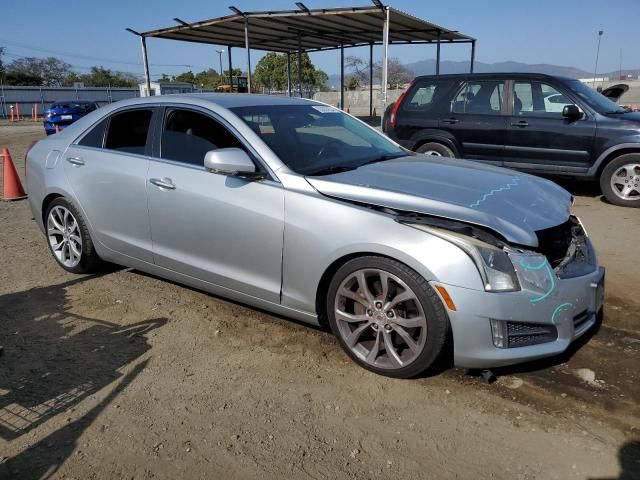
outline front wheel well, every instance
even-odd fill
[[[374,257],[385,258],[396,261],[400,261],[389,256],[370,252],[358,252],[346,255],[337,259],[329,265],[321,277],[316,294],[316,311],[320,325],[328,329],[329,325],[326,308],[326,299],[328,292],[329,286],[336,272],[347,262],[360,257]]]
[[[636,154],[640,154],[640,148],[636,148],[630,147],[632,148],[625,148],[618,150],[612,152],[606,156],[599,166],[596,174],[596,178],[600,177],[603,171],[610,162],[623,155],[632,153]]]

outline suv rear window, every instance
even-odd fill
[[[427,80],[418,83],[408,95],[406,100],[403,103],[403,109],[409,111],[427,111],[445,95],[451,86],[451,81],[433,80]]]

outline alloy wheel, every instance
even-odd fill
[[[415,292],[403,281],[395,275],[380,269],[359,269],[344,279],[337,290],[334,308],[335,318],[339,333],[347,347],[361,360],[374,367],[385,369],[398,369],[411,364],[421,353],[425,347],[427,332],[427,323],[423,308]]]
[[[64,206],[58,205],[50,210],[47,220],[47,232],[49,243],[54,254],[60,263],[66,267],[71,268],[75,267],[80,263],[82,255],[82,239],[78,222],[71,211]]]
[[[613,191],[618,197],[624,200],[635,200],[640,198],[640,163],[631,163],[618,167],[611,177],[610,184]]]

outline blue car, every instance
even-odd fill
[[[92,101],[75,101],[63,101],[55,102],[46,110],[44,118],[44,126],[47,136],[56,133],[56,128],[62,129],[76,121],[99,107],[97,103]]]

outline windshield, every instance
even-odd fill
[[[409,154],[382,135],[376,132],[335,108],[323,105],[276,105],[241,107],[231,108],[248,126],[252,128],[291,170],[304,175],[322,175],[356,168],[367,163],[405,156]]]
[[[603,95],[578,80],[573,80],[568,82],[567,83],[568,87],[590,106],[599,113],[603,114],[606,113],[624,113],[627,111]]]

